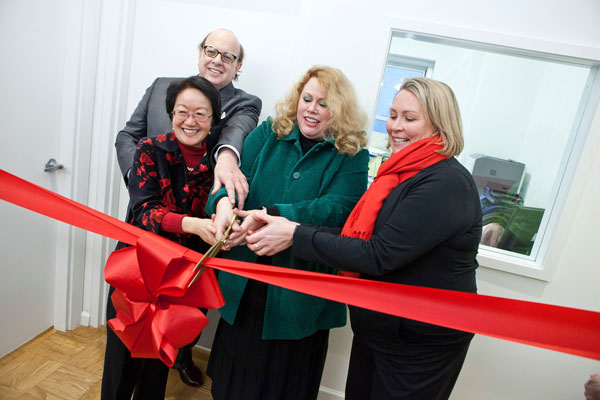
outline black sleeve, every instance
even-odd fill
[[[221,130],[218,142],[214,147],[211,153],[211,162],[213,162],[217,150],[224,145],[229,145],[234,147],[241,156],[244,141],[250,132],[256,128],[259,118],[262,106],[262,102],[258,97],[244,93],[243,97],[233,111],[231,117],[228,118]]]
[[[401,268],[422,256],[438,245],[469,229],[476,218],[477,208],[472,205],[472,191],[468,186],[468,182],[455,174],[432,174],[412,185],[405,195],[400,195],[400,185],[390,193],[379,215],[381,226],[369,240],[339,236],[313,228],[304,226],[297,227],[293,240],[292,255],[296,257],[321,263],[335,268],[379,276]]]
[[[266,212],[268,215],[275,216],[280,216],[280,214],[279,209],[275,206],[265,206]]]
[[[147,136],[147,126],[148,104],[154,87],[158,79],[153,82],[153,83],[146,91],[130,118],[127,122],[125,127],[117,134],[115,144],[119,166],[126,184],[128,186],[128,171],[132,168],[134,161],[134,154],[139,140]]]
[[[132,167],[132,171],[128,188],[132,213],[135,221],[135,225],[159,235],[162,220],[169,210],[161,194],[162,188],[165,184],[170,186],[171,182],[160,177],[157,158],[160,156],[156,154],[155,148],[151,143],[151,138],[140,141],[134,154],[134,161]]]

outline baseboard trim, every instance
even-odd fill
[[[81,313],[80,324],[78,325],[83,326],[90,326],[90,313],[86,311],[84,311]],[[74,329],[78,327],[76,326],[72,328]]]
[[[318,400],[336,400],[345,399],[345,394],[342,392],[335,390],[322,386],[320,386],[319,391]]]
[[[7,359],[14,353],[15,353],[23,348],[23,347],[40,338],[43,336],[51,334],[56,330],[54,326],[49,327],[32,338],[26,341],[12,350],[3,355],[0,354],[0,361]]]

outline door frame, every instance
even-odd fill
[[[118,216],[121,176],[117,166],[114,148],[114,139],[117,132],[125,123],[132,43],[135,20],[136,0],[70,1],[69,12],[68,49],[65,60],[59,156],[67,171],[57,174],[58,191],[62,195],[112,216]],[[105,262],[114,246],[114,240],[64,224],[58,224],[57,231],[54,308],[54,328],[63,331],[74,329],[80,325],[96,327],[105,323],[105,312],[107,289],[103,273]]]

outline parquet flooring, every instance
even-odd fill
[[[106,335],[104,326],[100,328],[80,327],[72,331],[66,332],[49,329],[19,348],[0,359],[0,400],[90,400],[99,399],[104,357]],[[192,389],[181,382],[177,371],[170,369],[165,400],[211,400],[210,389],[210,379],[206,377],[204,386]],[[195,348],[193,354],[196,363],[204,372],[208,359],[208,352]]]

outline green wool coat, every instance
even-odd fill
[[[300,133],[296,125],[289,136],[278,139],[272,129],[271,120],[264,122],[248,135],[244,143],[241,168],[249,184],[249,194],[245,204],[246,210],[257,209],[263,206],[276,206],[282,216],[292,221],[319,226],[342,226],[352,209],[367,188],[368,152],[364,149],[354,156],[339,154],[332,141],[327,140],[317,144],[303,156],[299,140]],[[346,305],[274,286],[269,284],[262,335],[262,339],[298,339],[306,337],[319,330],[342,326],[346,324]],[[224,272],[219,272],[219,283],[226,302],[225,306],[220,309],[221,315],[228,323],[233,324],[248,279]],[[323,265],[291,257],[291,250],[287,249],[273,256],[272,261],[275,266],[334,274],[336,270]],[[244,245],[222,254],[226,258],[251,262],[256,262],[257,256]],[[208,198],[206,208],[208,215],[215,213],[216,202],[226,193],[223,189]]]

